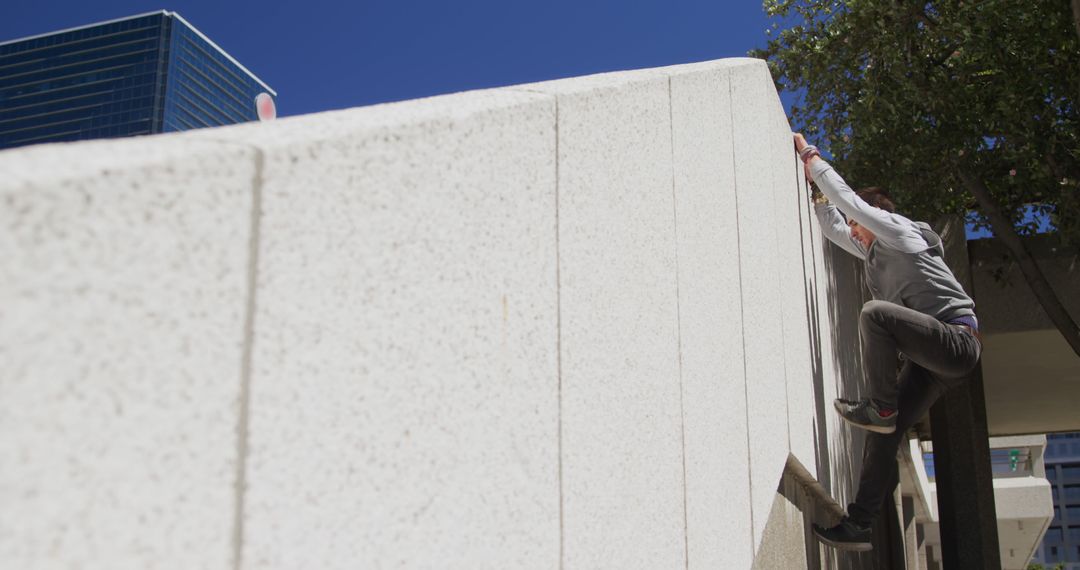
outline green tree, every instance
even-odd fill
[[[778,89],[803,93],[802,101],[791,109],[792,124],[833,157],[833,162],[853,186],[874,185],[886,187],[909,214],[927,220],[974,211],[979,225],[988,226],[1009,250],[1049,317],[1080,356],[1080,333],[1020,238],[1035,229],[1023,221],[1026,206],[1049,216],[1062,242],[1080,245],[1080,47],[1080,0],[1069,3],[1058,0],[934,0],[914,2],[901,0],[764,0],[764,10],[773,19],[768,46],[750,53],[767,60]]]
[[[1059,563],[1052,567],[1048,569],[1043,564],[1037,563],[1033,563],[1028,566],[1027,570],[1064,570],[1065,566],[1065,563]]]

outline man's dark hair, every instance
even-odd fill
[[[889,194],[883,189],[879,187],[873,186],[856,190],[857,196],[870,205],[891,213],[895,213],[895,206]]]

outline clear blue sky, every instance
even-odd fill
[[[615,70],[650,67],[744,55],[749,49],[764,45],[767,23],[759,0],[646,1],[622,0],[544,0],[525,2],[513,0],[314,0],[287,2],[239,0],[152,2],[136,0],[9,0],[0,11],[0,41],[161,9],[176,11],[279,92],[279,115],[292,115],[474,89]]]

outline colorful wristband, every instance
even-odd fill
[[[820,156],[819,148],[814,145],[807,145],[799,152],[799,156],[801,160],[805,162],[813,156]]]

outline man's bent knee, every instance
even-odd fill
[[[865,303],[862,308],[860,315],[860,321],[862,325],[871,324],[883,324],[886,316],[897,306],[892,303],[878,300],[872,300]]]

